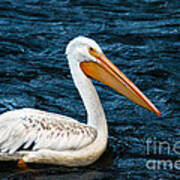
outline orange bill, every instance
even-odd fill
[[[159,116],[160,116],[160,112],[144,94],[135,86],[133,82],[128,79],[109,59],[102,53],[98,53],[98,55],[96,51],[96,54],[97,62],[91,62],[93,61],[85,62],[81,62],[80,66],[83,71],[86,75],[95,79],[105,84],[125,96],[132,101],[141,106],[153,112]]]

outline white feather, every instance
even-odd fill
[[[3,131],[0,131],[0,142],[3,152],[7,151],[11,154],[13,153],[24,144],[23,149],[27,149],[34,142],[35,144],[32,150],[43,149],[53,149],[59,151],[71,149],[78,149],[83,147],[91,143],[95,140],[97,133],[95,129],[79,122],[65,116],[57,115],[58,114],[49,113],[42,111],[31,109],[23,109],[21,110],[12,111],[0,116],[0,121],[4,126]],[[92,134],[87,135],[90,129]],[[5,137],[4,132],[9,132]],[[5,120],[8,115],[8,121]]]

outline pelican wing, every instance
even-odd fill
[[[30,150],[35,151],[41,149],[49,149],[58,151],[74,149],[79,149],[92,143],[95,139],[97,135],[97,131],[93,128],[87,125],[81,123],[68,117],[52,113],[48,113],[43,111],[31,109],[24,109],[20,110],[17,110],[4,113],[0,117],[0,153],[8,153],[12,154],[18,151],[23,150]]]

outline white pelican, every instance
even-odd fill
[[[90,79],[90,77],[102,82],[128,98],[139,105],[155,113],[160,117],[160,112],[147,98],[116,66],[112,64],[104,54],[98,44],[93,40],[83,36],[79,36],[69,42],[66,49],[66,53],[73,79],[83,101],[88,114],[87,124],[81,123],[71,118],[66,116],[28,108],[6,112],[0,115],[0,160],[20,160],[24,162],[49,163],[67,166],[83,166],[88,165],[96,161],[106,149],[108,137],[108,133],[107,124],[104,112],[97,93]]]

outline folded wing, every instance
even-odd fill
[[[75,149],[79,149],[86,146],[91,143],[95,140],[97,135],[97,131],[93,128],[79,122],[68,117],[52,113],[48,113],[43,111],[31,109],[24,109],[20,110],[17,110],[4,113],[0,117],[0,150],[1,154],[4,153],[14,154],[16,152],[24,150],[31,151],[36,151],[40,149],[49,149],[57,151],[70,150]]]

